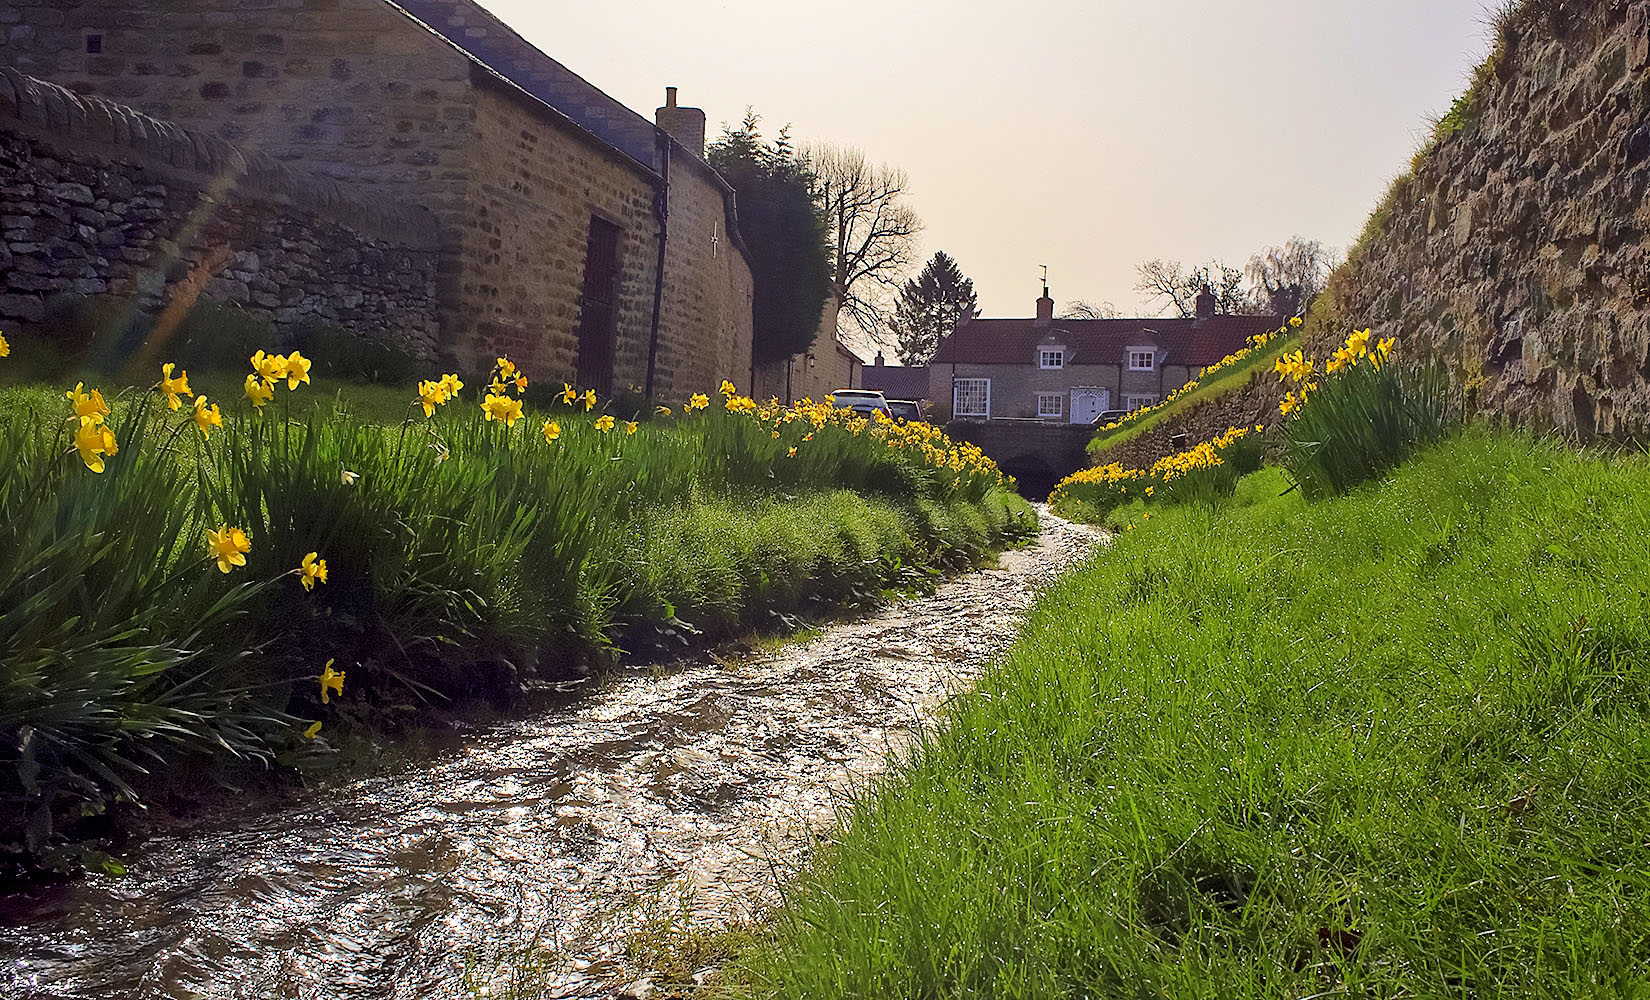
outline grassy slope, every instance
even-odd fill
[[[880,794],[859,804],[850,829],[792,896],[774,949],[750,956],[729,978],[784,996],[1619,996],[1646,989],[1650,944],[1650,471],[1477,431],[1425,454],[1387,483],[1309,506],[1271,469],[1246,479],[1231,508],[1161,510],[1045,597],[1016,648]]]
[[[1280,356],[1301,346],[1299,335],[1280,340],[1266,350],[1257,352],[1236,365],[1216,373],[1194,390],[1151,413],[1127,423],[1111,431],[1099,431],[1088,445],[1089,453],[1097,456],[1105,450],[1133,439],[1188,408],[1220,397],[1246,384],[1251,374],[1258,370],[1270,370]]]

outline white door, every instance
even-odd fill
[[[1086,424],[1092,422],[1095,417],[1108,408],[1109,400],[1109,390],[1105,388],[1075,388],[1071,390],[1070,421],[1074,424]]]

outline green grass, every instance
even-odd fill
[[[1642,459],[1612,461],[1479,430],[1425,451],[1386,480],[1310,505],[1272,468],[1245,478],[1229,505],[1115,512],[1137,527],[1043,597],[1017,645],[853,814],[776,920],[778,945],[760,947],[728,970],[726,992],[779,996],[1032,997],[1619,997],[1650,990],[1650,525],[1650,470]]]
[[[1106,450],[1132,440],[1173,416],[1201,403],[1217,399],[1244,386],[1254,372],[1269,370],[1281,355],[1300,347],[1300,336],[1284,338],[1238,363],[1213,375],[1193,390],[1148,414],[1109,431],[1099,431],[1087,446],[1090,454],[1099,458]]]

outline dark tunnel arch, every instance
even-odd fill
[[[1045,458],[1034,454],[1022,454],[998,463],[1004,474],[1015,477],[1019,494],[1028,499],[1041,501],[1046,499],[1062,476]]]

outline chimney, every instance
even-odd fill
[[[1035,326],[1046,326],[1052,322],[1054,309],[1054,302],[1050,296],[1046,282],[1043,287],[1042,296],[1036,301],[1036,315]]]
[[[1201,321],[1214,318],[1216,309],[1216,299],[1212,292],[1211,288],[1208,284],[1204,284],[1201,291],[1196,298],[1196,319]]]
[[[702,109],[677,106],[677,87],[669,86],[666,90],[666,105],[656,109],[656,125],[690,152],[703,158],[705,148],[706,116]]]
[[[885,367],[885,361],[884,354],[879,350],[876,354],[874,360],[874,367]]]

